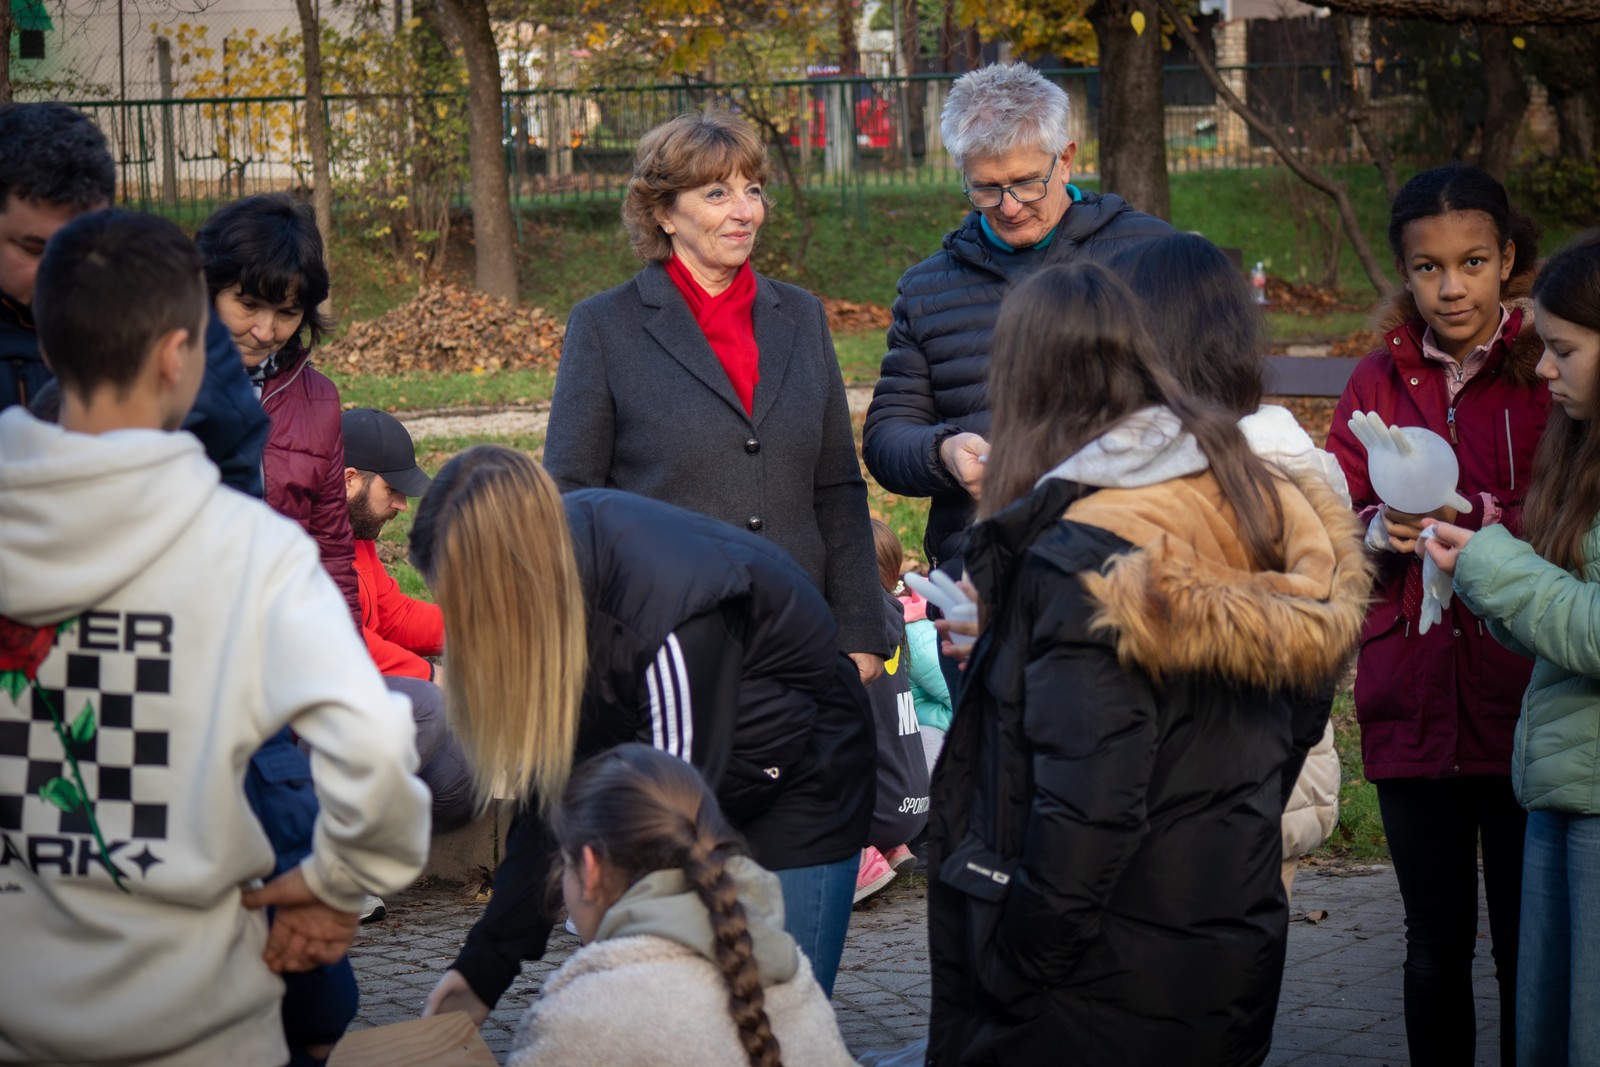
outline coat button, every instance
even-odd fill
[[[1453,636],[1460,637],[1462,632],[1458,627],[1453,630]]]
[[[752,437],[744,443],[744,448],[747,453],[753,455],[757,454],[760,450],[760,443],[757,439]]]
[[[763,527],[763,520],[758,516],[751,516],[746,523],[748,529],[752,531],[759,532]]]
[[[1419,379],[1414,377],[1409,380],[1411,385],[1415,386],[1419,385]]]

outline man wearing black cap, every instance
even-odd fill
[[[342,414],[347,498],[355,552],[363,634],[372,657],[391,689],[411,697],[416,725],[421,778],[433,792],[434,832],[443,832],[463,825],[471,816],[470,776],[462,752],[447,732],[438,668],[424,658],[441,654],[444,643],[444,623],[438,605],[407,597],[388,573],[377,551],[376,540],[385,523],[408,507],[408,498],[423,495],[431,480],[416,464],[413,442],[406,428],[390,414],[373,409],[354,409]]]

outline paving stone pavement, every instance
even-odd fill
[[[1403,1067],[1408,1063],[1401,1000],[1404,942],[1402,912],[1391,867],[1303,868],[1295,885],[1294,915],[1328,912],[1319,923],[1299,919],[1291,924],[1286,968],[1268,1067]],[[852,1052],[899,1047],[925,1034],[929,1003],[925,881],[903,877],[855,911],[833,1000],[842,1033]],[[449,965],[482,906],[457,887],[419,887],[387,899],[388,919],[363,928],[350,955],[362,990],[362,1007],[352,1030],[414,1018],[438,975]],[[544,961],[528,964],[482,1030],[490,1049],[503,1061],[521,1017],[543,981],[577,946],[577,940],[558,928]],[[1498,1004],[1488,950],[1487,919],[1480,903],[1480,948],[1474,969],[1479,1065],[1497,1064]]]

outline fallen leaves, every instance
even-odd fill
[[[1295,284],[1269,273],[1267,277],[1266,295],[1271,310],[1301,316],[1321,316],[1336,311],[1365,311],[1365,305],[1342,300],[1337,291],[1312,284]]]
[[[552,367],[558,362],[565,327],[541,308],[526,308],[453,284],[437,281],[422,288],[415,298],[372,320],[352,324],[339,340],[324,347],[319,355],[323,364],[353,374],[388,375],[415,371],[483,374],[505,369]]]
[[[892,320],[891,310],[881,305],[847,301],[817,294],[824,306],[827,315],[830,332],[837,334],[841,333],[864,332],[868,330],[887,330]]]
[[[1319,447],[1325,447],[1325,442],[1337,402],[1335,398],[1292,397],[1277,396],[1266,398],[1266,402],[1283,406],[1293,414],[1300,425]]]

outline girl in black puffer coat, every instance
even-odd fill
[[[1046,268],[1009,296],[1000,316],[990,385],[995,425],[980,521],[964,554],[987,618],[931,789],[929,935],[934,974],[929,1064],[1258,1065],[1268,1051],[1286,941],[1287,905],[1279,877],[1281,781],[1293,753],[1289,691],[1337,671],[1359,634],[1367,573],[1356,524],[1326,484],[1293,481],[1254,458],[1230,416],[1186,402],[1139,322],[1144,310],[1112,274],[1090,265]]]

